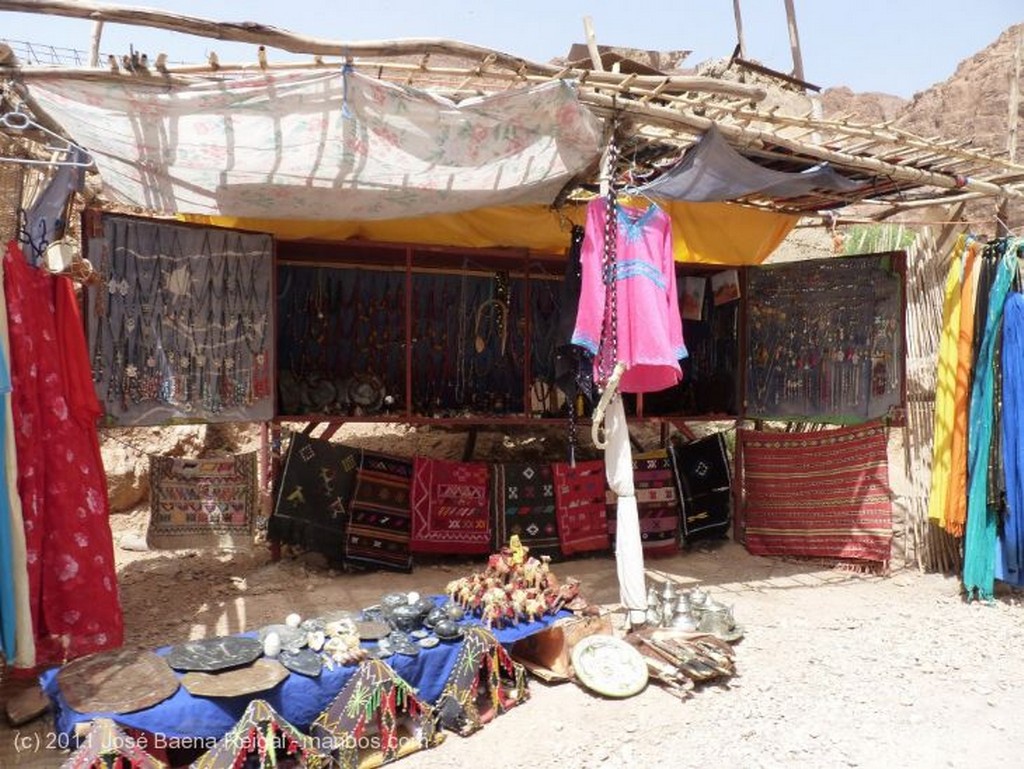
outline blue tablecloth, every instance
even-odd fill
[[[356,670],[355,666],[337,666],[332,670],[325,665],[320,676],[311,677],[293,673],[272,689],[252,695],[230,698],[210,698],[192,695],[182,686],[169,698],[147,709],[121,714],[97,712],[85,713],[74,710],[67,703],[57,682],[58,667],[47,671],[40,676],[42,688],[53,704],[56,731],[71,738],[76,724],[107,716],[124,726],[168,738],[220,738],[235,725],[252,699],[264,699],[284,718],[302,731],[307,731],[314,720],[333,700]],[[404,679],[417,689],[420,699],[431,704],[437,701],[455,661],[461,642],[443,642],[431,649],[424,649],[415,657],[393,655],[385,661]],[[506,646],[544,629],[557,619],[571,614],[564,611],[537,621],[494,631],[499,642]],[[160,656],[166,656],[172,647],[155,650]],[[461,624],[481,624],[470,618]],[[175,671],[180,680],[185,674]]]

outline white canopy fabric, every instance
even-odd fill
[[[118,82],[55,78],[31,82],[30,93],[37,103],[95,158],[107,194],[115,201],[165,214],[190,213],[233,217],[338,221],[398,218],[464,211],[493,205],[551,203],[562,186],[599,156],[600,121],[579,102],[573,84],[555,81],[455,103],[424,91],[391,84],[354,71],[254,73],[230,79],[171,85],[158,76]]]

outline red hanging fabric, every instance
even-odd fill
[[[23,508],[32,617],[39,665],[52,664],[123,644],[123,618],[118,596],[106,480],[99,449],[96,421],[100,408],[94,392],[79,310],[71,282],[29,266],[17,244],[9,243],[4,259],[4,282],[9,320],[14,430],[18,459],[18,489]]]

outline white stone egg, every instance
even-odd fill
[[[268,632],[264,639],[263,645],[264,655],[269,658],[276,658],[280,653],[282,645],[280,635],[275,632]]]

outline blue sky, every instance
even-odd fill
[[[373,0],[367,3],[312,0],[141,0],[128,4],[163,9],[220,21],[254,21],[325,40],[348,41],[419,37],[445,37],[494,48],[542,62],[567,52],[572,42],[583,42],[583,16],[591,17],[599,43],[660,50],[693,49],[687,64],[730,55],[736,42],[732,0],[648,0],[621,3],[536,0],[476,0]],[[952,75],[958,63],[992,43],[1009,25],[1024,22],[1024,1],[1015,0],[795,0],[806,80],[824,87],[846,85],[857,91],[882,91],[907,98]],[[136,27],[107,24],[103,33],[102,52],[127,53],[130,45],[152,57],[166,51],[171,61],[202,61],[208,51],[215,50],[222,61],[255,60],[254,47]],[[791,71],[792,63],[783,0],[741,0],[747,56],[781,71]],[[92,25],[90,21],[0,11],[0,38],[88,50]],[[294,58],[281,52],[277,59]]]

